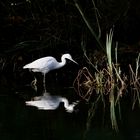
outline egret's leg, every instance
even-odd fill
[[[37,80],[35,76],[34,79],[31,83],[32,88],[36,91],[37,91],[37,87],[36,83],[37,85]]]
[[[46,94],[46,89],[45,76],[47,75],[43,74],[43,81],[44,91]]]

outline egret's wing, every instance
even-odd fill
[[[38,109],[49,110],[54,110],[59,106],[60,102],[59,98],[54,97],[50,96],[45,96],[47,97],[41,96],[43,97],[38,100],[32,101],[26,101],[26,105],[30,106],[34,106],[38,108]]]
[[[34,106],[38,108],[38,109],[47,110],[54,110],[59,106],[57,105],[48,103],[47,101],[43,100],[40,100],[36,101],[26,101],[26,105],[29,106]]]
[[[33,63],[30,63],[24,66],[23,68],[28,68],[33,70],[31,71],[38,72],[45,72],[46,73],[51,70],[55,69],[57,62],[55,58],[51,57],[45,57],[41,58],[32,62]]]
[[[26,101],[26,105],[30,106],[34,106],[38,108],[39,109],[44,109],[46,106],[47,104],[43,101],[39,100],[37,101]]]

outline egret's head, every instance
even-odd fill
[[[74,111],[74,107],[80,102],[78,101],[76,101],[71,104],[70,105],[68,99],[63,97],[62,99],[61,97],[61,102],[65,103],[64,104],[65,110],[70,113],[72,113]]]
[[[79,64],[74,60],[73,60],[71,55],[69,54],[65,54],[61,57],[64,58],[69,59],[70,60],[77,64]]]

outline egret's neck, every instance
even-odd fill
[[[62,102],[64,103],[64,107],[67,108],[69,107],[69,103],[67,99],[66,98],[62,98]]]
[[[62,56],[61,61],[59,64],[59,67],[63,67],[66,63],[66,59]]]

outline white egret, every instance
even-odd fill
[[[47,93],[44,93],[43,96],[35,97],[34,100],[30,101],[27,101],[25,102],[27,106],[34,106],[41,110],[54,110],[58,108],[61,102],[65,103],[64,104],[64,106],[67,112],[72,113],[74,111],[74,107],[78,104],[78,101],[74,102],[71,104],[69,104],[69,102],[67,98],[59,96],[52,96]]]
[[[41,58],[34,61],[30,63],[25,65],[23,68],[24,69],[29,69],[34,72],[41,72],[43,75],[44,76],[43,81],[45,91],[46,93],[45,78],[46,73],[47,73],[52,70],[61,68],[62,67],[66,64],[66,59],[68,59],[72,61],[77,64],[77,62],[73,60],[71,55],[69,54],[64,54],[63,56],[62,54],[61,61],[62,62],[58,62],[54,57],[50,56]]]

